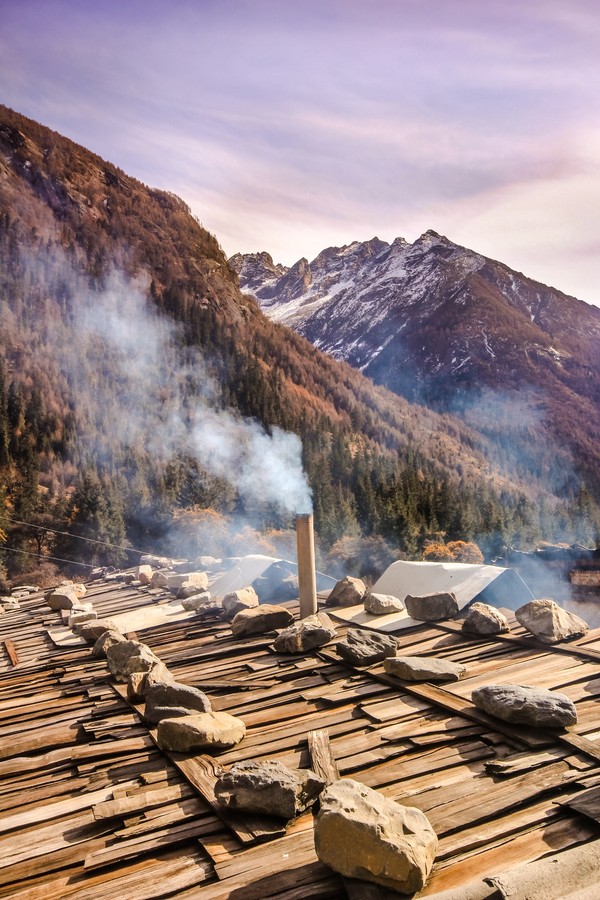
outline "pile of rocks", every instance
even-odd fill
[[[135,704],[144,703],[143,716],[148,725],[157,728],[156,739],[160,749],[187,753],[223,750],[236,745],[244,737],[246,729],[243,721],[224,712],[213,712],[208,696],[197,688],[178,682],[166,666],[145,643],[125,637],[116,623],[108,619],[97,620],[75,625],[76,632],[93,645],[92,655],[106,658],[110,672],[117,682],[126,683],[128,700]]]
[[[380,616],[403,611],[405,607],[404,601],[394,596],[370,592],[362,580],[351,576],[347,576],[338,581],[328,596],[326,603],[326,607],[351,607],[362,604],[365,611],[373,615]]]
[[[91,602],[83,600],[87,592],[85,585],[69,581],[63,581],[55,588],[47,592],[45,596],[45,601],[52,610],[65,610],[69,611],[68,624],[72,627],[96,619],[97,615]]]

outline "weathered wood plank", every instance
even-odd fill
[[[311,769],[324,780],[327,785],[331,784],[339,779],[339,772],[332,749],[328,733],[326,729],[322,729],[308,732],[308,746],[311,762]]]

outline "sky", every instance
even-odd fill
[[[73,139],[147,184],[178,193],[229,254],[264,250],[288,266],[303,256],[313,259],[322,249],[371,238],[415,240],[427,228],[579,298],[600,305],[600,4],[592,0],[225,0],[0,0],[0,101]]]

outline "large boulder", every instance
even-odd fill
[[[475,706],[490,715],[511,723],[536,727],[564,727],[577,723],[577,711],[571,700],[564,694],[544,689],[510,684],[503,685],[487,685],[473,691],[472,699]]]
[[[397,641],[394,637],[377,632],[366,631],[358,629],[349,629],[345,640],[336,643],[336,650],[341,657],[355,666],[364,666],[371,665],[394,656],[397,650]]]
[[[189,753],[225,749],[235,746],[243,739],[246,729],[243,721],[224,712],[209,712],[163,720],[158,723],[157,742],[162,750]]]
[[[282,653],[302,653],[323,645],[327,643],[335,636],[336,632],[334,625],[325,613],[317,613],[295,623],[281,632],[275,640],[273,646],[276,651]]]
[[[381,616],[404,611],[406,602],[392,595],[368,592],[364,599],[364,607],[365,611],[373,615]]]
[[[366,586],[361,579],[350,576],[347,576],[338,581],[328,596],[326,602],[326,607],[349,607],[357,605],[363,602],[367,592]]]
[[[90,621],[79,624],[76,629],[77,633],[86,640],[90,642],[96,642],[101,635],[107,631],[121,632],[120,628],[112,619],[95,619],[94,621]]]
[[[250,609],[258,607],[259,603],[258,596],[252,587],[236,590],[225,595],[222,600],[223,614],[226,619],[231,620],[240,612],[245,609]]]
[[[160,661],[147,646],[137,641],[127,640],[113,644],[106,652],[109,669],[114,678],[120,682],[127,682],[130,675],[135,672],[147,672]]]
[[[46,602],[49,607],[54,610],[70,610],[80,606],[80,597],[74,588],[57,588],[51,591],[46,594]]]
[[[293,614],[286,608],[282,606],[264,604],[254,608],[242,610],[236,614],[231,623],[232,634],[236,637],[250,636],[288,627],[293,621]]]
[[[466,666],[440,658],[413,656],[400,656],[384,659],[384,668],[387,673],[406,681],[420,682],[424,681],[441,683],[455,681],[463,677],[466,672]]]
[[[117,643],[121,643],[127,641],[120,631],[109,629],[102,632],[95,642],[91,652],[93,656],[102,658],[107,656],[108,650]]]
[[[295,818],[313,804],[326,784],[312,770],[293,770],[278,761],[251,761],[234,764],[227,772],[220,776],[215,786],[215,794],[220,804],[230,809],[276,816],[287,820]]]
[[[589,627],[585,621],[578,616],[563,609],[554,601],[550,599],[540,599],[529,602],[515,611],[516,620],[535,636],[543,643],[552,644],[582,636],[588,631]]]
[[[416,808],[403,806],[362,784],[349,778],[333,782],[320,796],[320,809],[315,826],[315,850],[320,860],[345,877],[371,882],[404,894],[411,894],[423,888],[430,873],[438,846],[438,839],[425,814]]]
[[[170,708],[184,709],[183,715],[191,715],[199,712],[203,713],[212,711],[209,698],[201,691],[196,688],[173,681],[166,683],[153,684],[145,690],[145,702],[144,717],[150,724],[155,724],[162,718],[168,717],[168,713],[162,712]]]
[[[489,605],[481,602],[474,602],[469,608],[462,625],[462,629],[467,632],[483,635],[488,635],[508,632],[510,628],[507,618],[500,611]]]
[[[437,621],[452,617],[456,615],[458,611],[458,604],[454,593],[450,592],[438,592],[425,595],[417,596],[408,595],[405,600],[406,609],[410,617],[421,621]]]

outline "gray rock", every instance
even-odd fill
[[[196,615],[202,618],[209,618],[214,617],[219,618],[223,618],[223,608],[221,600],[217,598],[213,598],[195,607]]]
[[[152,567],[156,567],[165,568],[170,566],[171,562],[170,558],[149,554],[140,557],[140,565],[149,565]]]
[[[231,623],[231,627],[234,637],[240,637],[264,633],[275,630],[288,627],[293,621],[293,615],[288,609],[282,606],[264,604],[255,608],[242,610],[236,614]]]
[[[163,663],[159,662],[146,672],[134,672],[129,676],[127,686],[127,696],[129,701],[133,703],[141,703],[145,698],[147,690],[153,686],[173,683],[175,679],[173,675]]]
[[[562,727],[574,724],[577,720],[577,712],[575,706],[568,697],[561,693],[544,689],[510,684],[504,685],[489,685],[476,689],[472,694],[473,703],[479,709],[506,722],[537,727]]]
[[[198,591],[208,589],[208,576],[206,572],[186,572],[182,573],[171,573],[166,576],[168,589],[177,595],[184,585],[188,588],[192,587],[196,587]]]
[[[395,596],[368,592],[364,600],[364,607],[365,611],[373,615],[387,615],[398,612],[402,612],[405,608],[405,602]]]
[[[147,672],[160,661],[147,646],[137,641],[127,640],[113,644],[106,652],[109,669],[114,678],[120,682],[127,682],[130,675],[135,672]]]
[[[325,782],[310,770],[292,770],[278,761],[238,762],[219,778],[215,786],[215,794],[220,804],[230,809],[276,816],[287,820],[295,818],[313,804],[325,786]]]
[[[339,655],[353,665],[358,666],[372,665],[394,655],[397,650],[397,641],[394,637],[376,632],[365,631],[357,629],[349,629],[345,640],[336,643],[336,649]]]
[[[97,612],[92,609],[86,610],[81,610],[73,608],[68,619],[68,625],[74,630],[76,626],[97,620]]]
[[[158,745],[163,751],[190,752],[225,749],[235,746],[243,739],[246,729],[243,721],[224,712],[211,712],[162,720],[158,725],[157,738]]]
[[[166,589],[168,585],[168,575],[161,571],[154,571],[150,583],[152,588],[159,588]]]
[[[117,643],[124,642],[126,639],[119,631],[110,629],[102,633],[95,642],[91,652],[94,657],[106,657],[108,650]]]
[[[182,606],[185,610],[192,611],[197,610],[214,602],[218,602],[219,607],[222,611],[222,606],[220,601],[213,600],[212,596],[209,591],[196,592],[188,597],[182,598]]]
[[[328,596],[326,602],[326,607],[350,607],[362,603],[367,592],[366,586],[361,579],[350,576],[347,576],[338,581]]]
[[[144,719],[153,724],[168,716],[157,713],[157,710],[162,710],[171,707],[185,710],[180,715],[190,715],[199,712],[211,712],[211,706],[209,698],[201,691],[193,687],[179,683],[175,681],[152,685],[145,688],[145,700]]]
[[[257,594],[251,586],[247,588],[238,590],[231,592],[224,596],[222,602],[224,618],[231,620],[242,610],[258,607],[259,601]]]
[[[462,629],[467,632],[484,635],[503,633],[509,631],[510,627],[507,619],[500,611],[489,605],[481,602],[475,602],[470,607],[462,625]]]
[[[463,677],[466,672],[466,666],[443,659],[430,657],[408,656],[399,656],[384,660],[384,668],[387,673],[408,681],[420,682],[424,681],[441,683],[446,682],[456,681]]]
[[[178,589],[176,595],[178,599],[182,600],[208,593],[207,589],[189,581],[184,581]]]
[[[49,607],[54,610],[69,610],[79,605],[79,596],[73,589],[66,589],[58,588],[46,594],[46,602]]]
[[[318,613],[295,623],[281,632],[274,642],[274,649],[281,653],[302,653],[328,643],[336,635],[336,630],[328,616],[324,613]]]
[[[454,593],[450,592],[438,592],[426,595],[418,596],[408,595],[405,600],[407,613],[410,617],[422,621],[437,621],[455,616],[458,611],[458,605]]]
[[[82,623],[77,625],[76,631],[86,640],[90,642],[95,642],[105,631],[121,632],[120,628],[112,619],[97,619],[92,621]]]
[[[362,784],[350,779],[342,779],[333,783],[320,795],[320,810],[315,826],[315,850],[321,861],[343,876],[371,882],[404,894],[411,894],[423,888],[430,873],[437,849],[438,839],[426,816],[419,809],[403,806]]]
[[[581,636],[587,633],[589,627],[585,621],[578,616],[563,609],[551,599],[540,599],[529,602],[515,611],[515,616],[518,622],[544,643],[551,644]]]
[[[0,597],[0,605],[3,609],[7,610],[12,609],[20,609],[20,600],[12,596],[6,596]]]

